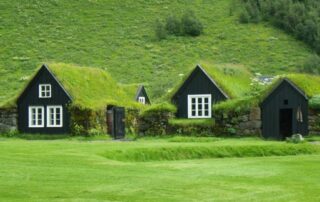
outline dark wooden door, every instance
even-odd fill
[[[111,110],[107,110],[107,126],[108,134],[112,135],[113,137],[114,133],[113,135],[114,128],[113,130],[114,124],[113,125],[114,119],[114,114],[112,108]]]
[[[115,107],[114,110],[114,138],[116,139],[120,139],[125,137],[125,109],[122,107]]]
[[[290,137],[292,134],[292,126],[293,110],[291,109],[280,109],[279,120],[279,126],[281,138],[284,139],[287,137]]]

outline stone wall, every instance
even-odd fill
[[[0,133],[5,133],[11,131],[16,130],[18,129],[17,122],[18,113],[17,115],[17,109],[1,109],[0,107]]]
[[[239,113],[219,114],[215,115],[216,121],[216,126],[222,129],[221,131],[222,131],[227,135],[235,135],[256,136],[260,136],[261,134],[261,112],[260,108],[256,107],[257,108],[252,108],[249,112],[238,114]]]
[[[308,115],[309,123],[309,134],[312,135],[320,135],[320,111],[313,110],[309,110],[309,117]]]

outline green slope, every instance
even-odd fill
[[[307,46],[282,32],[266,24],[251,24],[247,25],[239,24],[237,14],[230,15],[230,3],[234,0],[216,0],[208,1],[202,0],[174,1],[162,0],[156,1],[134,0],[100,0],[59,1],[55,0],[45,1],[32,0],[28,1],[17,1],[1,0],[0,5],[0,103],[16,94],[22,88],[27,76],[31,75],[43,62],[62,62],[102,68],[108,70],[115,79],[122,83],[145,83],[149,85],[148,89],[153,99],[158,98],[181,81],[179,75],[186,74],[198,63],[202,61],[214,64],[233,64],[243,66],[256,72],[271,74],[295,71],[297,66],[312,52]],[[155,19],[164,18],[173,13],[180,15],[187,9],[192,9],[203,23],[205,28],[202,36],[196,38],[186,37],[172,37],[162,41],[157,41],[154,36],[153,27]]]

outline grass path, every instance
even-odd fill
[[[320,180],[320,155],[309,155],[281,157],[239,158],[146,162],[142,163],[136,162],[121,162],[105,158],[101,154],[111,149],[143,147],[153,147],[161,145],[189,145],[200,144],[211,145],[228,143],[171,143],[164,141],[119,142],[62,140],[46,141],[33,141],[0,139],[1,152],[0,159],[0,201],[55,201],[59,200],[78,201],[209,201],[319,201]],[[245,141],[238,144],[247,144]]]

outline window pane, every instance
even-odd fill
[[[192,102],[194,104],[196,101],[195,97],[194,99],[193,97],[191,100],[191,104]]]
[[[194,111],[192,111],[192,116],[196,116],[196,112]]]
[[[207,109],[209,108],[209,105],[207,104],[204,105],[206,110]]]
[[[209,115],[209,111],[207,109],[205,112],[205,116],[208,116]]]
[[[198,111],[198,116],[202,116],[202,111]]]
[[[58,118],[56,121],[56,125],[60,125],[60,120]]]
[[[198,104],[198,110],[202,110],[202,104]]]
[[[201,104],[202,102],[202,98],[198,98],[198,103]]]
[[[192,104],[192,110],[195,110],[196,106],[195,104]]]
[[[206,97],[204,100],[205,103],[208,103],[209,101],[208,97],[207,99]]]

